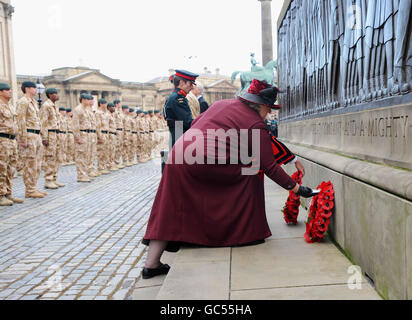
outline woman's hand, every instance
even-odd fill
[[[297,194],[299,190],[299,186],[300,187],[298,183],[296,185],[292,190],[295,194]]]
[[[303,165],[300,161],[301,160],[297,160],[295,164],[297,170],[303,174],[304,177],[305,175],[305,169]]]

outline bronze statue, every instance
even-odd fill
[[[396,84],[393,90],[394,94],[401,92],[406,93],[412,90],[412,29],[411,31],[412,23],[412,0],[399,0],[399,10],[396,25],[396,35],[394,64],[395,68],[395,78]]]
[[[412,0],[293,0],[279,29],[278,46],[279,76],[279,86],[283,92],[279,98],[284,107],[282,114],[283,119],[291,119],[370,101],[384,98],[396,94],[404,94],[412,91]]]

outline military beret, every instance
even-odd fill
[[[94,97],[93,96],[89,94],[89,96],[88,94],[86,99],[89,100],[94,100]]]
[[[129,112],[132,113],[136,112],[135,111],[133,108],[129,108]]]
[[[108,109],[110,107],[114,107],[116,106],[112,103],[108,103],[107,105]]]
[[[146,115],[148,115],[150,113],[147,111],[142,112]]]
[[[61,107],[60,106],[59,111],[66,111],[66,108]]]
[[[11,90],[11,88],[8,84],[4,83],[0,83],[0,91],[7,90]]]
[[[34,82],[28,81],[26,81],[22,83],[22,87],[25,88],[37,88],[37,86]]]
[[[154,112],[155,114],[159,114],[161,112],[159,110],[155,110]]]
[[[67,109],[66,110],[67,114],[68,113],[72,112],[72,110],[73,109],[69,108]]]
[[[147,112],[149,113],[147,114],[153,114],[153,111],[151,110]]]
[[[114,100],[113,104],[118,104],[122,102],[119,100]]]
[[[130,108],[126,105],[124,105],[123,104],[122,109],[128,109]]]
[[[99,99],[98,102],[100,104],[107,104],[107,101],[104,99]]]
[[[46,95],[57,94],[58,94],[58,92],[56,88],[48,88],[46,91]]]
[[[83,99],[88,100],[88,94],[87,93],[83,93],[80,95],[80,99]]]
[[[136,114],[138,114],[138,115],[143,113],[143,111],[139,110],[138,111],[137,109]]]

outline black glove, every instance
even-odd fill
[[[310,198],[315,196],[319,194],[319,192],[317,192],[307,187],[301,186],[300,186],[298,191],[297,194],[302,197],[306,198]]]

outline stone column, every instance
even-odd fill
[[[15,70],[14,49],[13,43],[12,20],[12,15],[14,12],[14,7],[10,5],[10,0],[0,0],[0,26],[3,28],[0,28],[0,40],[2,47],[4,43],[4,47],[0,51],[0,64],[5,64],[0,66],[0,81],[9,83],[13,91],[13,99],[15,103],[17,101],[18,91],[16,74]]]
[[[263,54],[262,61],[264,67],[268,62],[273,61],[273,47],[272,24],[272,19],[271,0],[257,0],[261,2],[262,18],[262,56]]]

